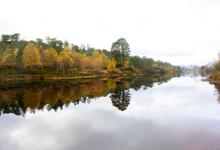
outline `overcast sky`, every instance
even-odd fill
[[[175,65],[187,65],[194,64],[201,65],[206,64],[215,60],[220,49],[220,0],[18,0],[2,0],[0,6],[0,33],[5,34],[20,33],[23,38],[28,39],[44,38],[47,36],[56,37],[62,40],[67,40],[71,43],[78,44],[88,44],[92,47],[110,49],[111,43],[121,37],[126,38],[130,45],[132,55],[151,57],[157,60],[167,61]]]

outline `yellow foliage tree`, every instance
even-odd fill
[[[39,50],[33,43],[29,43],[25,48],[23,54],[22,61],[24,68],[30,69],[33,73],[35,70],[35,69],[40,68],[42,66],[40,52],[39,54]]]
[[[7,48],[3,53],[1,57],[0,58],[0,66],[7,67],[12,67],[16,66],[16,59],[18,51],[18,49],[16,49],[12,50]]]
[[[68,46],[65,46],[64,49],[63,49],[58,57],[57,61],[58,65],[58,69],[64,73],[65,72],[66,72],[72,68],[74,63],[72,58],[72,54]]]
[[[55,68],[56,67],[58,55],[55,49],[54,48],[50,48],[43,51],[43,65],[48,67],[52,67]]]
[[[76,51],[72,52],[72,55],[71,56],[74,63],[73,66],[73,68],[77,70],[81,70],[82,68],[82,63],[81,65],[82,61],[81,58],[82,60],[82,55],[78,52],[74,52]]]
[[[92,70],[97,71],[101,71],[101,70],[103,66],[102,58],[100,54],[100,52],[99,54],[96,50],[95,52],[94,50],[93,55],[91,58],[92,59],[91,62],[92,66]]]
[[[102,68],[105,69],[106,69],[109,61],[108,57],[103,53],[101,51],[100,56],[102,60],[102,66],[103,64]]]
[[[93,54],[92,58],[91,56],[92,61],[91,59],[92,69],[95,71],[100,71],[106,68],[107,66],[108,60],[107,56],[103,53],[96,51],[94,51]]]
[[[91,57],[86,56],[88,55],[83,54],[81,58],[81,70],[85,71],[92,70],[93,66],[91,62],[92,62],[91,59]]]
[[[107,68],[108,72],[112,72],[115,71],[116,67],[116,63],[117,63],[115,59],[114,58],[110,61],[109,62],[107,66]]]

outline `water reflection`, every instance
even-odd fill
[[[128,87],[128,84],[126,87],[125,83],[126,84],[125,82],[120,82],[116,85],[118,85],[117,89],[112,92],[110,97],[112,102],[113,106],[117,107],[118,109],[122,111],[126,110],[126,109],[128,106],[130,102],[130,95]]]
[[[150,77],[146,78],[141,77],[130,80],[114,79],[97,79],[89,80],[81,82],[73,81],[58,81],[50,83],[33,84],[29,85],[21,86],[9,86],[1,87],[0,92],[0,114],[5,114],[12,113],[16,115],[25,115],[26,112],[29,111],[34,113],[37,110],[41,110],[45,108],[49,111],[49,110],[53,110],[62,109],[63,107],[67,107],[72,103],[76,105],[83,103],[88,103],[94,99],[99,97],[108,95],[111,99],[113,105],[122,111],[126,110],[130,102],[131,95],[129,91],[130,88],[137,90],[142,87],[145,89],[153,87],[154,83],[160,84],[168,81],[171,77],[166,77],[154,78]]]
[[[218,96],[218,101],[220,104],[220,83],[216,83],[214,84],[213,84],[215,88],[216,92],[216,93]]]
[[[9,150],[42,150],[46,149],[61,150],[70,150],[74,149],[78,150],[140,150],[144,149],[155,150],[219,150],[220,146],[219,140],[220,136],[220,105],[217,100],[217,94],[213,85],[196,78],[184,77],[179,78],[174,78],[165,84],[161,84],[163,79],[135,79],[131,80],[113,79],[112,80],[106,79],[89,81],[79,84],[73,81],[54,83],[32,85],[32,89],[28,86],[21,88],[10,88],[0,90],[2,101],[3,93],[8,96],[4,101],[11,110],[17,110],[12,108],[24,109],[25,117],[19,116],[12,114],[5,114],[0,116],[0,149]],[[125,111],[121,111],[117,108],[112,106],[112,96],[116,95],[117,106],[123,105],[124,109],[127,105],[125,93],[129,93],[129,105]],[[30,106],[28,102],[30,97],[30,92],[36,92],[32,96],[39,100],[38,104]],[[55,102],[50,94],[51,93],[55,94],[55,98],[59,96]],[[78,101],[73,99],[74,95],[78,97]],[[97,87],[106,87],[106,89],[100,89]],[[19,102],[18,97],[20,97],[21,103]],[[51,100],[47,99],[51,96]],[[9,95],[14,92],[14,95]]]

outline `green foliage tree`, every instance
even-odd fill
[[[112,55],[116,60],[118,64],[119,62],[119,65],[123,67],[123,70],[125,70],[125,63],[126,57],[127,59],[130,53],[130,47],[128,43],[124,38],[121,38],[119,39],[115,42],[112,44],[111,49]]]
[[[62,40],[58,40],[55,38],[50,38],[49,35],[46,39],[48,46],[53,48],[57,50],[59,54],[59,52],[63,49],[64,42],[60,41]]]

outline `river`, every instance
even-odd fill
[[[10,88],[0,89],[0,127],[1,131],[0,138],[0,149],[5,150],[73,150],[157,150],[220,150],[220,114],[219,91],[215,86],[203,81],[198,77],[183,76],[170,79],[138,79],[135,81],[123,81],[122,79],[102,80],[97,79],[91,82],[75,83],[69,81],[53,84],[24,86]]]

